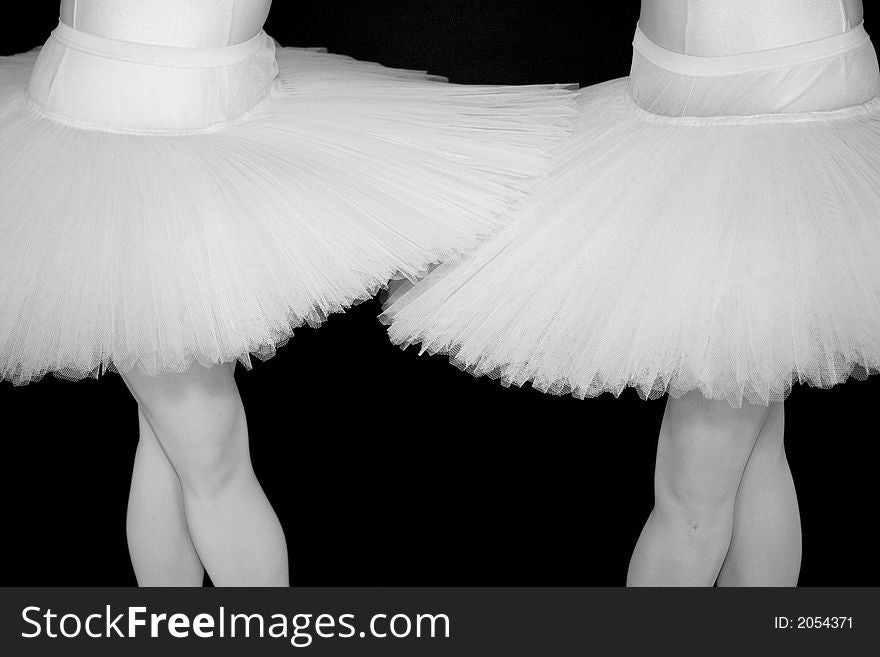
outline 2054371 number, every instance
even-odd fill
[[[799,629],[852,629],[852,617],[833,617],[809,616],[807,617],[799,617],[797,622]]]

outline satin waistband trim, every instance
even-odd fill
[[[711,57],[687,55],[666,50],[650,40],[637,25],[633,45],[634,49],[646,59],[657,66],[671,72],[686,76],[707,77],[733,75],[756,71],[795,66],[832,57],[871,42],[863,23],[845,32],[821,39],[772,49],[726,56]]]
[[[206,68],[223,67],[243,61],[251,57],[263,47],[268,36],[263,30],[247,41],[223,47],[205,48],[193,48],[139,43],[106,38],[78,30],[60,21],[52,33],[52,37],[69,48],[108,59],[161,66],[181,68]]]

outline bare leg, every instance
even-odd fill
[[[627,580],[628,586],[711,586],[716,580],[729,546],[733,524],[734,504],[746,464],[769,409],[762,406],[745,405],[739,409],[731,408],[726,402],[707,400],[698,393],[694,392],[668,401],[660,433],[655,471],[655,504],[636,546],[630,564]]]
[[[204,570],[191,539],[185,516],[181,486],[178,477],[143,414],[139,411],[139,440],[135,460],[127,511],[127,531],[129,550],[139,586],[202,586]]]
[[[195,366],[183,374],[161,374],[153,378],[132,371],[123,377],[179,478],[188,528],[200,559],[216,586],[288,586],[288,565],[285,539],[279,522],[256,478],[251,465],[245,416],[233,375],[233,363],[208,368]]]
[[[735,503],[733,533],[730,548],[718,579],[719,586],[796,586],[801,558],[801,530],[797,498],[792,477],[785,454],[783,441],[784,427],[783,403],[775,403],[772,407],[747,464]]]

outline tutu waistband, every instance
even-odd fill
[[[856,28],[825,38],[784,47],[727,56],[692,56],[666,50],[653,42],[637,27],[633,43],[633,60],[630,78],[630,95],[642,109],[665,116],[714,117],[824,112],[865,104],[876,98],[880,92],[880,73],[875,50],[864,27],[862,23]]]
[[[781,67],[789,67],[812,62],[835,56],[858,47],[871,40],[862,24],[850,30],[822,39],[767,50],[724,56],[699,56],[687,55],[667,50],[652,42],[637,25],[632,47],[646,60],[667,71],[688,76],[718,76],[733,75]]]
[[[71,49],[105,58],[152,65],[174,67],[216,68],[235,64],[246,60],[258,53],[264,46],[265,32],[261,31],[249,40],[224,47],[202,48],[177,47],[124,41],[102,37],[76,29],[60,21],[50,37]]]
[[[77,30],[60,21],[37,56],[28,89],[28,96],[34,108],[53,119],[87,128],[136,133],[185,133],[210,129],[241,117],[266,95],[277,73],[273,40],[262,31],[247,41],[222,48],[186,48],[128,42],[106,38]]]

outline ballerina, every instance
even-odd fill
[[[251,467],[245,413],[232,375],[237,362],[249,368],[251,357],[268,358],[303,324],[317,325],[326,317],[372,295],[394,276],[415,277],[432,263],[452,257],[502,225],[504,212],[548,167],[550,151],[568,134],[575,106],[565,86],[458,86],[422,72],[393,69],[311,49],[280,48],[262,30],[271,0],[61,0],[59,24],[41,50],[0,59],[0,378],[21,386],[50,373],[73,380],[118,371],[138,403],[140,434],[128,506],[127,533],[136,577],[140,585],[201,585],[205,568],[215,585],[288,585],[288,560],[283,530]]]
[[[636,585],[796,585],[800,566],[801,536],[797,498],[783,447],[783,402],[795,382],[826,387],[880,370],[880,78],[875,51],[864,29],[859,0],[782,1],[732,4],[723,0],[643,0],[630,76],[580,90],[580,113],[573,136],[554,164],[553,172],[513,215],[511,224],[463,260],[443,264],[411,289],[401,287],[389,299],[382,317],[397,345],[420,343],[422,353],[445,352],[460,368],[518,386],[528,382],[543,392],[589,397],[634,386],[643,398],[669,396],[660,433],[655,474],[655,505],[633,553],[626,582]]]

